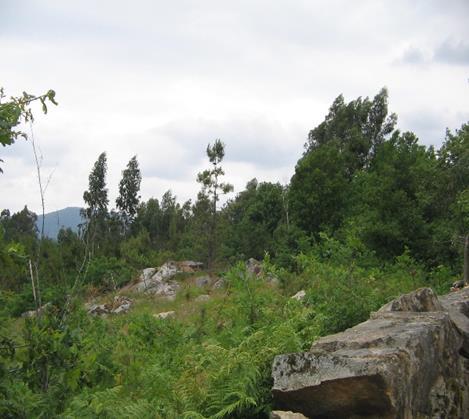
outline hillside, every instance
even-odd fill
[[[78,232],[78,225],[83,222],[80,213],[81,208],[77,207],[68,207],[63,209],[52,212],[45,214],[44,232],[45,236],[56,240],[59,230],[62,228],[71,228],[73,232]],[[37,223],[36,224],[39,232],[41,230],[42,220],[42,215],[38,215]]]

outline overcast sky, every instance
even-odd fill
[[[322,121],[335,97],[342,93],[346,100],[375,95],[384,85],[389,88],[390,110],[397,113],[399,129],[415,131],[423,144],[441,145],[446,127],[454,130],[469,120],[469,0],[322,1],[306,0],[192,1],[120,0],[0,0],[0,84],[10,96],[25,91],[38,95],[54,88],[60,105],[44,116],[37,107],[34,134],[43,156],[42,169],[44,178],[51,176],[46,195],[46,212],[69,206],[81,206],[91,168],[102,150],[108,153],[108,186],[113,207],[122,170],[135,153],[142,169],[142,198],[159,197],[170,188],[180,201],[195,197],[199,187],[195,181],[196,173],[207,166],[205,147],[217,137],[226,143],[226,177],[239,192],[251,178],[287,183],[302,152],[308,131]],[[25,206],[40,211],[40,202],[30,142],[18,141],[14,146],[0,149],[4,172],[0,177],[0,207],[16,211]]]

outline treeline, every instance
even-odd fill
[[[0,213],[0,418],[56,417],[77,418],[267,418],[272,410],[271,367],[275,354],[306,351],[317,337],[338,332],[367,319],[370,313],[398,295],[426,285],[444,294],[463,269],[463,254],[469,228],[469,124],[453,133],[449,132],[439,150],[419,144],[415,134],[396,131],[396,115],[388,115],[386,90],[374,97],[345,102],[339,95],[322,124],[310,131],[307,143],[289,185],[250,180],[244,189],[221,204],[221,197],[233,189],[224,179],[223,162],[225,147],[219,139],[207,147],[208,167],[196,177],[201,187],[196,200],[179,203],[171,191],[142,203],[139,196],[141,173],[135,156],[123,171],[115,206],[109,202],[106,180],[107,154],[101,153],[89,174],[88,188],[84,193],[83,224],[78,233],[61,229],[56,240],[44,238],[36,226],[37,216],[26,208],[12,215],[7,209]],[[138,269],[180,258],[202,260],[209,269],[198,274],[222,281],[222,288],[201,288],[192,275],[177,278],[181,288],[173,301],[130,292],[119,287],[136,276]],[[102,318],[88,315],[85,303],[114,301],[115,294],[129,294],[134,303],[129,313]],[[264,259],[258,274],[251,273],[243,262],[250,257]],[[157,314],[170,309],[176,316],[162,320]],[[29,318],[19,319],[21,312],[36,308]],[[302,289],[302,300],[290,298]]]
[[[130,279],[132,269],[157,265],[168,258],[201,260],[212,269],[251,257],[262,259],[267,254],[277,265],[295,270],[294,256],[308,252],[326,238],[332,238],[345,244],[357,254],[366,251],[372,265],[388,263],[405,252],[430,269],[443,264],[457,274],[462,272],[464,245],[469,229],[469,125],[465,124],[453,133],[448,131],[441,147],[437,149],[419,144],[418,138],[411,132],[401,132],[396,129],[397,115],[388,113],[388,94],[384,88],[373,99],[359,98],[348,103],[340,95],[333,103],[323,122],[309,132],[303,155],[298,161],[290,185],[249,180],[246,188],[220,205],[221,195],[231,192],[232,186],[223,182],[224,144],[218,139],[206,149],[210,167],[197,176],[201,187],[196,200],[179,203],[170,190],[159,199],[154,198],[142,203],[139,195],[141,175],[136,156],[132,158],[123,172],[114,209],[110,209],[106,182],[107,162],[105,152],[100,155],[89,176],[89,188],[83,195],[85,206],[82,214],[86,220],[78,234],[68,230],[61,231],[56,242],[46,239],[39,245],[35,222],[36,216],[26,209],[11,216],[6,209],[1,216],[2,243],[20,243],[26,256],[40,252],[42,275],[48,281],[66,284],[82,266],[86,266],[85,281],[100,286],[116,286]],[[22,258],[3,252],[2,285],[18,291],[29,282]]]

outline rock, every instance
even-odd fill
[[[161,319],[174,318],[176,314],[175,311],[169,311],[167,312],[162,312],[155,314],[154,315],[155,318]]]
[[[197,302],[206,302],[210,300],[210,296],[206,294],[203,294],[196,297],[194,301]]]
[[[180,287],[179,283],[175,281],[169,281],[163,282],[164,281],[157,283],[150,289],[147,292],[157,296],[166,297],[171,300],[175,299],[177,291]]]
[[[198,287],[205,287],[211,284],[211,278],[208,276],[202,276],[195,279],[195,285]]]
[[[171,279],[175,276],[180,273],[196,272],[204,266],[201,262],[187,261],[173,262],[175,261],[168,261],[158,269],[152,268],[147,268],[142,271],[138,282],[130,287],[125,289],[138,292],[143,292],[173,299],[175,298],[176,293],[180,286],[178,282]]]
[[[131,299],[125,296],[117,295],[114,299],[112,303],[107,303],[98,305],[96,304],[91,304],[88,308],[88,313],[92,315],[105,316],[109,314],[116,314],[127,313],[130,309],[133,303]]]
[[[273,360],[273,393],[275,406],[280,409],[300,412],[308,417],[317,418],[456,418],[469,417],[469,387],[468,362],[463,344],[469,321],[467,309],[469,293],[454,293],[439,300],[430,289],[422,289],[396,299],[372,315],[371,319],[341,333],[321,338],[311,348],[309,352],[280,355]]]
[[[148,268],[143,270],[138,283],[131,287],[130,289],[134,291],[154,294],[160,296],[173,298],[180,286],[177,282],[171,279],[177,274],[182,272],[177,263],[175,262],[168,262],[164,264],[157,270],[153,268]],[[153,270],[153,274],[149,276]]]
[[[103,304],[99,305],[95,304],[93,304],[89,307],[88,312],[88,314],[101,316],[107,316],[110,312],[110,308],[108,304]]]
[[[395,312],[402,311],[419,312],[442,311],[443,307],[432,289],[428,288],[422,288],[410,293],[405,294],[390,302],[381,308],[380,308],[379,312]]]
[[[250,258],[246,263],[246,265],[247,271],[253,275],[257,276],[261,274],[262,270],[262,263],[259,261],[253,258]]]
[[[24,318],[29,318],[36,317],[36,315],[42,315],[45,310],[52,304],[50,303],[51,302],[47,303],[38,308],[38,310],[33,310],[27,311],[21,314],[21,317]]]
[[[179,268],[182,272],[191,273],[199,271],[203,268],[203,264],[202,262],[188,261],[183,261],[179,262],[176,262]]]
[[[452,284],[451,291],[456,291],[464,288],[465,286],[466,285],[464,280],[462,279],[457,281],[456,281]]]
[[[447,310],[450,315],[451,319],[463,338],[463,345],[461,349],[463,355],[469,359],[469,287],[466,287],[458,292],[453,292],[445,296],[440,297],[440,301],[445,310]]]
[[[300,301],[304,300],[305,296],[306,296],[306,292],[303,290],[301,290],[296,293],[296,294],[291,297],[291,299],[296,299],[294,300]]]
[[[129,311],[133,303],[131,299],[127,297],[118,295],[114,297],[114,299],[113,304],[110,312],[113,314],[126,313]]]
[[[149,281],[153,275],[157,272],[157,269],[155,268],[146,268],[144,269],[143,269],[141,274],[139,280],[145,282],[145,281]]]
[[[221,278],[217,280],[214,284],[212,288],[215,289],[219,289],[224,287],[225,286],[225,282],[224,279]]]
[[[266,275],[266,281],[272,285],[278,286],[280,283],[280,281],[277,276],[274,275],[270,273]]]
[[[308,419],[307,417],[300,413],[296,413],[289,411],[280,411],[276,410],[278,411],[272,411],[270,415],[270,419]]]

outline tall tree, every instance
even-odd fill
[[[438,162],[441,169],[440,186],[441,192],[439,202],[443,208],[444,214],[453,214],[453,219],[449,230],[453,237],[451,241],[455,249],[459,254],[461,248],[463,249],[464,269],[464,281],[469,284],[469,122],[462,125],[454,134],[447,130],[445,141],[438,153],[439,158]]]
[[[393,131],[397,118],[395,114],[388,115],[387,91],[384,87],[372,100],[359,98],[346,104],[342,95],[336,98],[323,122],[310,131],[304,155],[297,163],[290,187],[289,196],[293,221],[306,232],[316,234],[323,230],[336,230],[342,223],[349,193],[350,184],[356,173],[369,167],[377,149]]]
[[[106,153],[102,152],[95,163],[89,177],[89,185],[88,190],[84,192],[83,199],[87,205],[81,214],[87,219],[86,233],[88,241],[91,245],[91,254],[94,254],[94,249],[98,235],[102,239],[104,239],[105,227],[106,220],[108,213],[108,190],[106,186],[107,160]]]
[[[221,164],[225,154],[225,145],[220,139],[216,139],[213,145],[209,144],[207,147],[206,152],[212,167],[211,169],[207,169],[197,175],[197,180],[202,186],[201,194],[207,196],[210,203],[210,208],[209,212],[211,221],[209,227],[207,238],[208,247],[207,252],[207,263],[210,268],[214,259],[216,247],[217,221],[217,204],[221,196],[233,191],[233,187],[231,184],[222,182],[220,178],[225,174]]]
[[[136,156],[133,156],[127,165],[127,168],[122,173],[122,178],[119,185],[119,195],[116,201],[117,208],[120,212],[124,225],[124,231],[127,231],[128,226],[132,223],[136,215],[140,199],[139,192],[142,178],[138,163]]]

